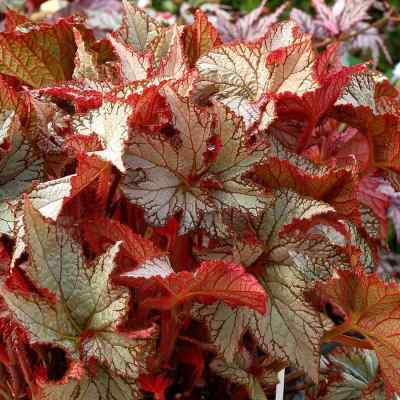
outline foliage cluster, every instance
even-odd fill
[[[125,0],[122,25],[100,41],[81,17],[65,17],[54,23],[37,23],[11,10],[7,11],[0,43],[0,398],[46,400],[130,400],[153,394],[155,399],[210,399],[214,398],[264,400],[274,395],[279,371],[287,369],[286,398],[302,387],[305,399],[394,399],[400,391],[400,287],[389,273],[378,269],[378,253],[387,236],[387,213],[390,197],[400,190],[400,100],[398,90],[383,76],[366,65],[342,66],[340,43],[323,50],[315,48],[313,39],[291,20],[274,24],[257,39],[225,42],[203,12],[197,10],[193,24],[164,26]],[[385,182],[385,192],[376,190]]]

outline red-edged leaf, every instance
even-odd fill
[[[326,334],[326,339],[336,337],[335,332],[339,331],[343,333],[351,331],[359,332],[371,345],[377,354],[381,369],[387,385],[393,387],[396,391],[400,390],[400,377],[396,370],[400,360],[400,341],[398,333],[400,325],[398,321],[400,316],[400,287],[395,283],[384,283],[374,274],[368,275],[358,269],[357,271],[337,271],[337,275],[328,282],[319,287],[320,293],[328,298],[345,312],[346,318],[342,326],[337,327],[331,332]]]
[[[254,277],[246,272],[242,266],[232,263],[226,263],[221,261],[207,262],[203,262],[194,274],[189,273],[184,271],[176,274],[171,274],[161,281],[159,279],[159,284],[166,290],[167,294],[158,298],[145,300],[143,306],[151,308],[156,308],[166,310],[171,309],[177,305],[190,301],[194,301],[205,304],[210,304],[215,302],[221,300],[232,307],[243,306],[247,306],[260,312],[265,314],[266,306],[266,297],[262,288]]]
[[[74,59],[76,48],[72,28],[75,22],[71,19],[67,19],[58,21],[54,26],[44,24],[37,27],[33,27],[30,31],[23,33],[16,32],[0,34],[0,72],[9,75],[14,76],[26,83],[36,88],[62,81],[70,79],[74,68]]]
[[[149,240],[132,232],[131,228],[116,221],[108,218],[101,217],[93,220],[83,220],[81,227],[86,239],[90,244],[96,254],[100,254],[113,243],[122,241],[118,272],[115,278],[121,283],[126,283],[135,278],[140,278],[147,279],[156,276],[166,277],[172,271],[165,253],[159,249]],[[166,269],[163,268],[164,264]]]
[[[293,190],[299,194],[323,201],[333,206],[337,212],[348,218],[359,222],[357,194],[358,184],[355,172],[351,166],[344,168],[338,168],[323,166],[319,166],[302,157],[288,151],[276,141],[271,141],[272,145],[271,151],[271,155],[265,163],[256,166],[254,171],[257,176],[267,187],[275,189],[280,188],[288,188]]]
[[[321,87],[316,90],[300,95],[296,94],[294,90],[288,89],[288,93],[281,94],[277,101],[276,112],[278,117],[271,127],[272,133],[291,150],[300,153],[306,149],[312,140],[313,131],[321,120],[330,110],[338,99],[345,87],[351,78],[351,74],[360,71],[359,66],[352,69],[343,69],[324,80]]]
[[[122,158],[124,154],[125,144],[128,138],[128,119],[132,111],[129,105],[125,103],[114,101],[104,101],[100,108],[92,110],[83,115],[75,115],[72,122],[73,128],[77,135],[89,136],[93,134],[97,134],[105,149],[94,153],[103,160],[112,162],[121,172],[125,172],[125,168],[123,164]]]
[[[149,78],[152,71],[152,55],[149,51],[144,54],[136,52],[124,43],[117,37],[110,36],[109,39],[113,47],[114,51],[117,55],[121,63],[120,71],[123,78],[127,82],[140,80],[144,80]]]
[[[201,11],[197,9],[195,16],[195,20],[193,24],[185,27],[183,38],[184,48],[188,58],[189,64],[192,67],[200,57],[218,45],[222,44],[222,42],[217,31],[208,20],[205,14]]]
[[[144,10],[136,7],[128,1],[124,0],[123,2],[124,8],[124,16],[122,25],[118,32],[124,42],[131,46],[136,52],[144,53],[152,42],[162,31],[162,27],[154,19],[147,15]]]
[[[156,136],[138,132],[132,137],[124,162],[129,170],[122,183],[122,190],[129,200],[143,207],[147,221],[156,226],[164,225],[169,217],[180,211],[182,213],[180,232],[184,233],[196,227],[203,212],[211,210],[203,188],[196,184],[200,175],[205,169],[204,156],[207,151],[207,141],[211,138],[212,114],[198,107],[187,98],[182,97],[169,87],[165,87],[163,91],[167,102],[171,110],[173,126],[164,130],[165,134]]]

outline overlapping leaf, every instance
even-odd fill
[[[51,299],[34,294],[29,296],[11,292],[4,284],[1,290],[4,299],[15,318],[26,331],[31,343],[48,344],[61,347],[68,351],[70,357],[79,358],[81,353],[84,361],[95,359],[114,373],[135,380],[141,371],[145,370],[146,360],[154,345],[154,330],[150,329],[126,335],[117,332],[117,325],[122,322],[127,310],[129,295],[127,289],[112,287],[110,275],[115,265],[115,259],[121,243],[117,243],[96,259],[92,266],[87,265],[79,244],[74,241],[60,224],[54,225],[47,223],[39,213],[27,202],[25,206],[24,221],[31,261],[26,269],[26,273],[37,287],[47,292]],[[93,332],[82,341],[80,339],[83,332]]]
[[[181,233],[197,227],[203,215],[212,212],[219,207],[233,207],[242,208],[254,213],[263,207],[259,189],[243,179],[244,174],[250,170],[252,166],[263,159],[267,146],[263,141],[252,147],[246,145],[245,128],[241,120],[221,104],[214,104],[216,122],[211,113],[196,106],[187,98],[181,96],[167,86],[164,90],[166,100],[171,110],[173,121],[172,137],[169,139],[162,136],[156,137],[143,133],[136,133],[131,141],[126,159],[128,174],[122,186],[127,197],[132,201],[144,207],[148,221],[157,225],[165,224],[168,217],[179,211],[181,212]]]
[[[44,163],[35,153],[31,145],[23,132],[18,118],[13,111],[3,111],[3,118],[1,130],[1,136],[3,141],[8,141],[9,145],[7,150],[0,149],[0,184],[1,188],[0,201],[0,232],[9,235],[13,234],[16,216],[15,211],[16,202],[21,194],[30,189],[33,181],[41,179],[43,175]]]
[[[255,278],[251,275],[246,273],[242,266],[232,263],[227,263],[220,261],[210,261],[201,264],[194,274],[183,272],[168,275],[160,284],[166,289],[167,294],[153,299],[149,299],[145,300],[142,306],[150,308],[157,308],[163,310],[167,310],[185,302],[193,301],[205,304],[222,301],[232,307],[245,306],[264,314],[266,310],[266,297],[264,291]]]
[[[242,43],[220,46],[201,57],[196,64],[199,75],[197,90],[212,95],[228,106],[238,115],[244,117],[245,121],[248,126],[258,120],[259,110],[256,104],[266,92],[277,93],[288,91],[299,94],[316,89],[318,84],[313,77],[314,54],[311,48],[311,43],[308,38],[291,37],[289,33],[294,26],[288,23],[289,32],[285,31],[284,27],[268,32],[266,36],[257,43],[249,45]]]
[[[95,153],[101,158],[111,162],[124,173],[125,167],[122,160],[124,153],[125,143],[128,138],[128,120],[131,110],[128,105],[118,102],[104,101],[100,108],[90,111],[85,115],[75,117],[72,123],[74,131],[80,135],[88,136],[95,133],[100,139],[105,149]]]
[[[36,397],[32,397],[36,400],[83,400],[89,398],[95,400],[126,400],[139,399],[142,397],[136,383],[120,377],[112,375],[106,370],[101,368],[97,370],[96,375],[85,374],[78,379],[71,377],[65,384],[57,383],[46,383],[42,385]]]
[[[61,20],[53,26],[47,25],[33,27],[27,32],[21,33],[13,32],[0,34],[0,72],[9,75],[16,77],[22,81],[36,88],[41,87],[63,81],[71,78],[74,67],[74,59],[76,48],[72,28],[74,25],[73,21],[68,19]]]
[[[398,376],[395,371],[399,361],[399,341],[396,333],[399,308],[399,296],[400,292],[397,284],[393,283],[385,284],[375,275],[367,275],[360,271],[355,272],[347,271],[338,271],[336,277],[321,286],[321,292],[342,309],[346,315],[346,319],[342,328],[342,332],[353,331],[359,332],[370,344],[375,351],[379,361],[380,367],[386,383],[390,387],[399,390],[400,385]]]
[[[253,264],[256,268],[256,276],[268,294],[268,313],[264,316],[244,308],[233,311],[220,304],[207,307],[199,305],[193,312],[195,318],[206,321],[211,339],[217,346],[227,360],[231,360],[242,335],[248,330],[261,348],[280,357],[285,357],[295,364],[304,367],[313,379],[317,380],[318,372],[317,364],[319,357],[319,344],[326,327],[326,320],[307,303],[303,293],[316,281],[329,279],[335,267],[346,269],[351,268],[349,257],[326,236],[287,230],[288,225],[296,226],[296,221],[323,217],[334,211],[329,205],[302,197],[289,190],[278,190],[267,200],[264,213],[254,219],[257,223],[252,227],[264,252]]]

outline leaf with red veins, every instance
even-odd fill
[[[3,77],[0,77],[0,105],[2,109],[8,110],[12,110],[16,111],[23,106],[21,97],[11,85],[9,85]],[[18,111],[17,113],[19,116],[20,114]]]
[[[360,107],[369,107],[375,114],[376,108],[375,91],[379,83],[386,79],[384,76],[372,71],[367,71],[352,75],[351,79],[344,89],[342,94],[335,104],[337,106],[343,106],[347,105],[355,108]]]
[[[303,273],[296,267],[289,265],[270,263],[265,266],[265,271],[259,278],[270,300],[270,305],[266,315],[262,319],[258,318],[257,323],[258,333],[263,332],[260,343],[266,351],[271,352],[276,357],[285,358],[298,367],[304,368],[307,373],[314,381],[318,381],[320,349],[320,343],[324,333],[330,325],[316,309],[306,301],[304,293],[309,287]],[[320,274],[318,268],[316,273]]]
[[[384,283],[374,274],[366,274],[360,270],[354,271],[337,271],[337,275],[328,282],[320,285],[317,289],[321,294],[327,297],[345,312],[346,318],[342,326],[337,327],[343,332],[355,331],[364,336],[376,352],[384,379],[387,386],[392,388],[396,391],[400,391],[400,380],[396,367],[399,363],[400,345],[400,339],[398,335],[398,322],[400,314],[400,290],[397,283]],[[335,328],[331,333],[327,333],[327,337],[334,339]]]
[[[220,358],[216,358],[211,362],[210,367],[211,371],[212,371],[219,376],[226,379],[232,383],[245,387],[248,393],[250,400],[267,400],[266,395],[260,383],[256,377],[252,374],[239,366],[235,363],[227,363],[224,359]]]
[[[266,158],[268,146],[266,142],[262,141],[252,146],[247,144],[246,130],[242,119],[237,116],[221,103],[215,102],[213,109],[216,115],[216,122],[215,133],[218,144],[219,150],[214,161],[212,161],[205,179],[209,176],[215,178],[218,183],[219,187],[211,191],[211,195],[218,205],[219,208],[233,207],[255,214],[264,208],[264,204],[262,200],[262,190],[255,185],[248,182],[242,177],[256,165]]]
[[[125,150],[125,143],[128,138],[128,119],[132,111],[131,107],[127,104],[115,101],[104,101],[101,107],[82,115],[77,115],[72,118],[72,126],[75,133],[79,135],[89,136],[94,133],[99,137],[103,144],[104,150],[93,152],[98,156],[105,161],[109,161],[118,168],[121,172],[125,172],[125,167],[123,162],[123,158]]]
[[[133,127],[136,130],[152,134],[159,132],[171,121],[171,112],[164,97],[159,92],[159,86],[147,86],[141,94],[135,93],[128,97],[127,101],[133,107],[133,112],[129,119],[129,125]]]
[[[350,238],[350,245],[353,247],[349,249],[350,254],[362,265],[367,272],[371,272],[375,271],[378,260],[376,250],[371,244],[370,240],[368,241],[363,232],[360,232],[354,224],[348,221],[344,223]],[[339,244],[342,246],[347,244],[346,239],[344,242]]]
[[[161,50],[167,53],[159,60],[159,64],[157,64],[157,58],[162,55],[155,53],[156,65],[158,68],[154,75],[160,80],[163,79],[173,79],[175,80],[182,79],[188,71],[188,66],[187,57],[184,50],[182,37],[184,28],[174,25],[167,29],[171,30],[170,34],[166,33],[166,37],[170,37],[170,41],[164,51],[164,46],[156,50]]]
[[[363,177],[360,181],[359,188],[357,193],[357,197],[360,202],[365,206],[369,208],[375,215],[378,220],[381,227],[382,232],[386,232],[387,228],[387,213],[390,203],[389,197],[385,194],[378,190],[379,186],[382,185],[383,179],[373,175],[369,174]]]
[[[115,245],[104,254],[97,259],[93,268],[87,267],[79,244],[72,240],[61,226],[48,224],[39,213],[27,202],[25,209],[25,229],[27,237],[27,242],[31,257],[31,262],[25,271],[35,284],[55,295],[59,302],[63,303],[72,321],[78,326],[83,327],[90,325],[90,329],[99,329],[103,326],[114,326],[118,323],[116,319],[127,304],[129,294],[123,290],[110,290],[108,278],[114,268],[114,259],[119,251],[120,243]]]
[[[78,379],[71,377],[67,381],[57,382],[47,382],[40,385],[37,395],[34,395],[34,400],[84,400],[88,399],[93,400],[138,400],[142,398],[139,388],[136,381],[116,376],[110,373],[106,370],[102,368],[97,368],[95,375],[90,375],[89,373],[85,373]]]
[[[300,220],[306,221],[316,217],[324,217],[333,211],[332,207],[324,203],[302,197],[289,190],[275,190],[274,195],[266,204],[264,213],[254,227],[258,239],[264,247],[265,256],[261,256],[258,269],[257,276],[267,293],[269,301],[269,309],[264,319],[257,321],[265,326],[264,335],[257,340],[268,352],[272,351],[275,356],[288,358],[292,363],[305,369],[313,379],[317,380],[318,372],[319,343],[324,331],[324,322],[318,312],[305,300],[304,293],[316,279],[328,279],[333,272],[333,268],[339,265],[343,268],[349,268],[350,264],[346,257],[325,238],[312,235],[307,232],[300,232],[296,234],[285,232],[290,224],[294,226]],[[330,256],[326,258],[319,258],[319,254],[325,254]]]
[[[266,204],[265,212],[256,228],[257,236],[264,248],[264,253],[257,261],[256,276],[268,295],[268,309],[264,316],[243,306],[232,311],[222,303],[209,306],[195,305],[192,311],[194,318],[205,321],[208,327],[210,340],[216,345],[220,352],[227,360],[231,360],[237,350],[242,336],[249,331],[259,347],[275,356],[287,358],[294,365],[304,368],[314,381],[318,379],[319,344],[327,325],[322,316],[306,301],[305,292],[313,287],[315,281],[329,279],[335,268],[351,269],[350,259],[343,249],[331,242],[327,236],[306,231],[296,232],[295,227],[300,219],[307,220],[331,212],[332,208],[323,203],[301,197],[291,191],[276,191],[276,199],[271,198],[270,202]],[[288,224],[292,224],[292,228],[288,231]]]
[[[125,286],[131,286],[135,287],[140,286],[140,282],[153,278],[157,278],[159,277],[163,279],[166,278],[174,272],[169,259],[167,256],[158,256],[160,257],[155,257],[145,260],[134,269],[121,274],[119,281],[124,283]]]
[[[113,48],[121,63],[121,74],[125,82],[128,82],[149,79],[152,71],[152,56],[150,52],[142,53],[136,52],[122,41],[116,34],[114,38],[111,34],[108,38],[112,44]]]
[[[47,223],[39,213],[26,201],[25,212],[25,227],[31,260],[26,269],[27,274],[35,285],[42,289],[47,289],[53,301],[34,294],[29,297],[14,293],[3,285],[1,294],[16,320],[25,328],[32,343],[51,344],[64,347],[75,358],[82,357],[87,361],[92,358],[105,365],[113,372],[135,379],[145,370],[145,360],[154,349],[156,331],[149,330],[127,334],[118,333],[116,328],[123,320],[128,309],[129,295],[128,289],[112,286],[110,280],[111,274],[115,267],[115,260],[120,250],[121,242],[117,243],[96,259],[91,267],[85,262],[79,245],[69,237],[62,226]]]
[[[73,187],[72,183],[76,175],[72,175],[70,176],[66,176],[62,178],[45,182],[38,185],[29,193],[29,198],[34,208],[40,212],[43,216],[52,220],[56,221],[61,212],[66,199],[70,197],[73,191]]]
[[[193,24],[184,28],[183,41],[186,55],[187,55],[190,67],[193,67],[196,62],[200,57],[216,47],[222,44],[222,40],[219,36],[218,32],[208,20],[207,16],[199,9],[195,12],[195,19]]]
[[[299,94],[290,89],[278,97],[276,101],[276,111],[277,117],[272,126],[271,131],[274,136],[285,144],[289,149],[300,153],[308,147],[312,138],[313,131],[318,125],[323,117],[328,113],[340,96],[345,86],[351,78],[350,74],[359,69],[356,67],[352,67],[338,72],[330,76],[321,83],[320,87],[313,91]],[[285,85],[289,80],[285,80]]]
[[[305,41],[310,40],[310,36],[301,32],[299,26],[292,20],[288,20],[290,21],[279,22],[270,27],[269,29],[262,39],[260,39],[263,51],[267,52],[271,52],[281,48],[287,47],[293,44],[299,43]]]
[[[245,271],[243,267],[234,263],[228,263],[221,261],[206,261],[201,264],[194,274],[185,271],[175,274],[171,274],[161,281],[159,281],[160,287],[164,288],[168,294],[157,298],[145,300],[142,304],[146,307],[168,310],[178,305],[186,302],[193,301],[204,304],[211,304],[220,300],[232,307],[245,306],[256,310],[261,313],[265,313],[266,307],[266,297],[262,288],[254,277]]]
[[[188,99],[182,97],[166,86],[164,92],[166,100],[171,110],[173,130],[177,131],[171,139],[164,138],[146,134],[136,133],[132,138],[124,161],[128,170],[122,184],[122,190],[130,201],[143,207],[145,211],[145,216],[148,222],[157,226],[165,225],[169,217],[180,211],[182,213],[181,220],[180,233],[184,233],[196,227],[200,221],[201,214],[211,210],[205,191],[196,185],[196,178],[205,170],[204,155],[207,151],[207,141],[211,138],[212,115],[196,106]],[[178,143],[175,147],[170,141],[175,139]]]
[[[340,214],[347,218],[354,219],[357,223],[360,218],[358,210],[357,190],[358,186],[358,182],[354,171],[350,168],[338,168],[315,165],[307,159],[287,151],[276,141],[272,141],[271,156],[263,163],[255,167],[254,172],[257,177],[263,184],[272,189],[287,188],[292,190],[301,195],[310,197],[314,199],[323,201],[331,205]]]
[[[74,67],[74,59],[76,47],[72,30],[73,26],[80,27],[71,19],[64,19],[59,21],[54,25],[43,24],[32,28],[27,32],[22,33],[18,32],[4,33],[0,33],[0,72],[4,74],[13,76],[19,79],[23,82],[36,88],[71,79]]]
[[[98,62],[96,53],[92,50],[89,47],[80,33],[77,29],[73,28],[73,32],[77,48],[75,60],[75,67],[73,75],[73,79],[81,79],[100,80],[100,74]]]
[[[315,55],[313,51],[311,41],[307,40],[289,46],[282,49],[277,49],[267,55],[267,69],[269,70],[268,89],[269,92],[278,93],[290,92],[298,95],[302,95],[307,92],[313,91],[319,87],[319,83],[314,79],[314,71]]]
[[[262,338],[264,335],[263,331],[257,331],[257,319],[261,321],[265,318],[262,314],[245,307],[238,307],[233,309],[221,301],[210,305],[204,305],[197,303],[194,304],[191,310],[192,317],[205,323],[208,330],[208,336],[212,344],[216,346],[219,354],[229,363],[233,362],[236,355],[239,350],[241,338],[252,326],[255,331],[255,339]]]
[[[308,220],[318,216],[322,217],[326,216],[335,211],[331,206],[325,203],[305,197],[301,196],[289,189],[273,190],[273,195],[266,197],[264,213],[255,219],[254,228],[257,233],[258,240],[265,244],[266,248],[271,249],[279,248],[284,242],[280,236],[281,230],[286,226],[291,224],[296,220]]]
[[[196,64],[196,67],[199,73],[199,79],[196,90],[200,92],[212,93],[214,97],[222,102],[234,111],[237,115],[245,117],[250,114],[251,103],[257,101],[267,89],[270,75],[266,65],[266,54],[262,52],[259,46],[239,43],[234,45],[226,45],[216,48],[199,58]],[[254,122],[254,118],[249,121],[249,125]]]
[[[151,328],[146,330],[134,332],[134,336],[122,333],[118,334],[111,331],[104,331],[96,333],[96,335],[84,339],[81,344],[81,352],[84,358],[87,362],[92,359],[96,360],[104,366],[110,371],[120,376],[132,379],[137,379],[140,373],[146,370],[146,360],[154,351],[155,340],[157,335],[157,329]]]
[[[291,43],[289,47],[275,48],[272,43],[275,40],[271,37],[271,49],[267,49],[260,41],[255,44],[237,44],[220,46],[201,57],[196,64],[199,75],[197,87],[198,92],[212,93],[214,97],[230,107],[236,114],[245,118],[246,126],[250,126],[258,120],[259,111],[255,105],[266,92],[279,93],[286,91],[290,91],[299,95],[317,88],[318,84],[313,78],[313,72],[314,54],[311,47],[311,42],[307,40]],[[289,23],[289,30],[293,24]]]
[[[17,202],[22,194],[30,189],[33,181],[37,181],[42,179],[44,172],[44,162],[34,152],[34,150],[22,131],[19,120],[15,115],[15,112],[5,111],[2,114],[4,119],[0,128],[0,137],[9,143],[7,150],[0,149],[0,232],[7,235],[13,235],[16,221],[15,207]]]
[[[31,344],[50,344],[61,347],[70,353],[72,357],[76,358],[78,356],[77,351],[77,343],[79,332],[75,327],[65,312],[63,303],[52,304],[48,301],[41,298],[34,294],[29,298],[18,293],[14,293],[5,287],[1,287],[0,292],[8,308],[11,312],[13,317],[26,330]]]
[[[151,43],[160,35],[164,28],[156,21],[145,13],[145,11],[132,5],[129,1],[125,0],[123,1],[124,11],[124,15],[122,25],[118,32],[124,42],[138,52],[143,53],[147,51]]]

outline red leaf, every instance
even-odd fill
[[[211,304],[217,301],[221,300],[232,307],[245,306],[256,310],[262,313],[266,313],[266,295],[264,290],[254,277],[246,272],[244,268],[237,264],[220,261],[210,261],[202,263],[194,274],[185,271],[175,274],[171,274],[163,280],[159,280],[160,285],[163,287],[166,294],[158,298],[149,299],[145,300],[142,306],[148,308],[155,308],[163,310],[169,310],[178,305],[190,301],[194,301],[206,304]]]
[[[139,377],[139,384],[142,390],[147,392],[154,393],[154,400],[165,400],[165,396],[164,391],[171,385],[173,381],[169,378],[164,375],[157,375],[153,376],[149,375],[143,375]]]
[[[136,234],[126,225],[124,225],[115,220],[104,218],[98,218],[94,220],[85,220],[82,226],[86,238],[94,248],[97,254],[101,254],[109,245],[122,240],[121,251],[121,257],[124,262],[122,266],[124,271],[128,269],[132,270],[132,261],[137,266],[142,264],[154,258],[164,256],[164,252],[157,248],[150,240],[146,239],[141,236]]]
[[[63,86],[55,86],[44,88],[39,90],[39,93],[48,95],[58,99],[64,100],[72,102],[75,108],[77,113],[84,113],[92,109],[99,108],[102,104],[102,94],[95,90],[83,89],[78,86],[68,85]]]
[[[150,86],[145,89],[142,94],[133,94],[127,99],[128,103],[132,106],[133,112],[129,118],[129,122],[131,126],[139,130],[150,133],[158,132],[167,124],[171,121],[172,116],[166,101],[164,97],[160,95],[158,86]]]
[[[287,92],[278,97],[276,108],[278,117],[271,128],[274,135],[291,150],[300,153],[306,149],[310,144],[313,132],[322,118],[329,112],[341,94],[343,89],[350,79],[352,74],[360,68],[357,67],[344,69],[324,80],[320,88],[306,93],[302,96],[299,96],[294,93]]]
[[[358,205],[356,195],[357,185],[358,183],[354,172],[349,169],[328,168],[315,166],[314,171],[300,168],[289,161],[272,157],[264,164],[256,167],[255,172],[265,185],[270,188],[277,189],[281,187],[289,188],[302,195],[308,196],[318,200],[324,201],[333,206],[337,212],[349,218],[359,222]]]
[[[201,56],[207,53],[215,47],[222,44],[222,41],[217,31],[209,21],[205,14],[198,8],[195,15],[195,20],[193,24],[185,27],[183,37],[184,48],[191,68]]]
[[[326,335],[325,340],[334,340],[339,335],[351,331],[355,331],[363,335],[375,351],[378,357],[381,369],[388,386],[392,386],[397,392],[400,388],[400,377],[397,367],[400,361],[400,338],[398,333],[400,329],[399,319],[400,315],[400,286],[396,283],[384,283],[374,274],[367,275],[360,269],[355,272],[351,271],[337,271],[337,275],[328,282],[319,286],[320,293],[327,297],[344,311],[346,318],[343,324],[338,326]]]

